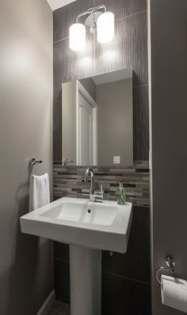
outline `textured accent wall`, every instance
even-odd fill
[[[58,198],[65,195],[76,196],[82,196],[88,190],[81,181],[83,169],[73,168],[62,168],[61,163],[61,122],[62,107],[61,100],[61,87],[62,81],[68,81],[74,79],[80,79],[100,73],[119,69],[123,67],[132,68],[133,72],[134,139],[134,160],[148,160],[149,154],[148,92],[147,55],[147,13],[146,0],[79,0],[67,6],[54,12],[54,159],[56,163],[54,167],[54,197]],[[150,315],[150,227],[149,198],[149,178],[148,169],[138,170],[117,170],[109,169],[96,169],[97,182],[104,184],[106,198],[111,199],[117,198],[115,192],[120,179],[128,192],[128,198],[135,203],[132,227],[128,249],[126,255],[116,254],[111,257],[109,252],[104,252],[102,261],[103,277],[102,299],[103,303],[103,315],[130,315],[134,314],[145,315]],[[79,13],[94,5],[104,4],[115,13],[117,20],[117,32],[115,40],[109,47],[113,54],[113,58],[109,60],[105,55],[106,51],[96,44],[92,42],[91,58],[86,60],[77,56],[68,49],[68,27]],[[55,243],[55,286],[57,298],[66,302],[70,302],[69,289],[69,249],[67,245]]]
[[[147,21],[146,0],[82,0],[78,0],[54,12],[54,161],[62,161],[61,154],[61,136],[61,87],[62,81],[68,81],[77,78],[78,79],[126,67],[132,69],[134,74],[133,83],[134,87],[133,91],[134,103],[134,160],[148,160],[149,156],[149,135],[148,102],[148,74],[147,67],[148,63],[147,58]],[[68,43],[68,29],[71,23],[75,21],[76,15],[94,5],[104,4],[106,4],[107,8],[115,13],[116,17],[116,36],[114,41],[109,45],[107,50],[103,48],[95,42],[90,43],[92,49],[89,58],[82,58],[69,50]],[[109,54],[107,58],[107,51]]]
[[[42,159],[44,163],[38,170],[49,173],[52,179],[52,109],[53,65],[53,18],[52,13],[45,0],[1,0],[0,5],[0,121],[0,257],[0,315],[35,315],[44,301],[53,288],[53,260],[51,244],[46,240],[40,240],[32,236],[25,235],[20,233],[19,217],[28,211],[28,167],[29,159],[33,157]]]
[[[132,68],[133,72],[134,139],[134,160],[148,160],[149,156],[148,82],[147,39],[147,13],[146,0],[79,0],[54,12],[54,159],[55,163],[54,168],[54,194],[56,199],[65,195],[82,196],[84,189],[81,179],[81,169],[73,168],[64,169],[61,165],[61,123],[61,107],[61,87],[62,81],[68,81],[74,79],[80,79],[101,73],[119,69],[123,67]],[[129,200],[133,200],[135,204],[128,251],[125,255],[117,254],[111,255],[107,252],[103,253],[102,263],[103,285],[102,291],[103,315],[130,315],[134,314],[143,315],[150,315],[150,224],[149,201],[149,174],[145,169],[138,172],[132,169],[130,175],[128,170],[119,170],[118,174],[113,169],[98,169],[96,173],[97,181],[104,183],[107,198],[112,199],[116,198],[115,192],[120,178],[128,190]],[[116,36],[114,42],[107,47],[112,54],[112,58],[107,58],[106,51],[98,44],[91,42],[91,57],[86,59],[78,57],[68,49],[68,28],[78,14],[90,7],[104,3],[117,17],[116,28]],[[70,302],[69,289],[69,249],[67,245],[55,243],[55,286],[57,298],[66,302]]]

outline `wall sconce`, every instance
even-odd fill
[[[113,13],[108,11],[104,5],[91,8],[84,12],[78,15],[75,23],[70,26],[69,31],[69,45],[70,49],[74,51],[79,52],[84,50],[86,46],[86,28],[93,34],[97,33],[97,41],[102,44],[108,43],[114,38],[115,30],[115,17]],[[80,19],[85,18],[84,23],[80,23]]]

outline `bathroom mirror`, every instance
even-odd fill
[[[117,71],[103,74],[79,80],[62,83],[62,157],[64,165],[89,166],[107,166],[112,167],[114,166],[125,167],[133,165],[133,91],[132,71],[125,69]]]

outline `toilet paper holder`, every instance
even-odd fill
[[[160,286],[161,284],[161,276],[163,272],[167,272],[171,274],[174,274],[175,270],[175,266],[176,266],[175,262],[172,256],[171,255],[167,255],[165,259],[165,265],[160,267],[156,272],[156,280]]]

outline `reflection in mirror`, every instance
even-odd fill
[[[71,82],[62,83],[62,155],[64,165],[91,166],[114,166],[125,167],[133,165],[133,119],[132,72],[126,69],[108,73],[80,80],[76,80]]]

